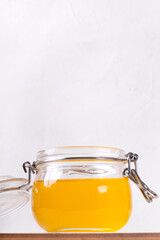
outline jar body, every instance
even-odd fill
[[[121,162],[106,161],[102,159],[91,160],[85,159],[76,161],[74,160],[43,165],[39,168],[32,190],[32,210],[34,217],[39,225],[48,232],[113,232],[122,228],[127,222],[131,213],[131,192],[128,177],[124,177],[123,174],[124,164]]]

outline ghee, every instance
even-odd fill
[[[32,193],[32,209],[34,217],[40,226],[48,232],[112,232],[121,229],[127,222],[131,213],[131,195],[128,177],[123,178],[85,179],[65,179],[54,181],[36,181],[33,186]]]

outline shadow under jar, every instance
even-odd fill
[[[32,195],[31,199],[33,215],[38,224],[44,229],[49,232],[113,232],[122,228],[127,222],[131,214],[131,193],[129,181],[129,177],[131,178],[130,170],[128,167],[128,155],[121,149],[102,147],[65,147],[61,148],[57,148],[41,151],[38,153],[37,160],[33,165],[37,172],[36,178],[32,188]],[[134,154],[130,157],[129,164],[137,160]],[[150,190],[154,196],[152,197],[156,197],[155,193]]]

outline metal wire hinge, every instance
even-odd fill
[[[154,198],[158,198],[158,195],[147,186],[140,178],[137,172],[137,165],[138,155],[130,152],[125,156],[127,156],[128,166],[129,167],[125,169],[123,173],[126,177],[127,176],[138,186],[144,197],[149,204],[150,201],[151,203]],[[134,168],[131,168],[131,163],[133,162],[134,164]]]
[[[35,174],[33,173],[35,173],[34,162],[32,166],[31,163],[28,161],[26,162],[24,162],[23,165],[23,169],[26,174],[28,170],[28,179],[27,183],[26,183],[22,186],[20,187],[22,188],[28,186],[30,186],[26,189],[29,190],[31,188],[33,187],[31,185],[30,187],[31,179],[31,173]]]
[[[34,165],[31,165],[30,162],[27,162],[23,163],[23,168],[26,174],[28,171],[28,178],[26,183],[18,186],[13,187],[9,187],[1,189],[0,188],[0,193],[3,192],[11,191],[15,190],[19,190],[21,189],[29,191],[28,190],[33,186],[30,186],[31,180],[31,173],[35,173],[35,170]],[[15,180],[19,180],[19,178],[15,179]],[[14,181],[14,179],[12,180]]]

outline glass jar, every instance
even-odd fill
[[[32,212],[37,223],[44,229],[49,232],[113,232],[122,228],[127,222],[131,214],[132,203],[129,179],[136,183],[148,203],[158,196],[151,190],[147,186],[139,177],[137,173],[137,167],[136,163],[138,158],[137,154],[130,153],[126,154],[124,150],[115,148],[101,147],[62,147],[60,148],[55,148],[38,152],[37,159],[33,164],[26,162],[22,165],[26,173],[28,170],[28,182],[17,189],[25,190],[30,188],[31,176],[31,172],[36,173],[36,177],[33,184],[31,198]],[[13,188],[9,188],[2,191],[13,191]]]
[[[66,231],[79,232],[101,232],[116,231],[123,227],[127,222],[131,213],[131,194],[129,182],[127,177],[122,174],[125,168],[125,163],[122,159],[124,158],[124,154],[123,150],[94,147],[70,147],[68,148],[60,148],[43,151],[38,154],[36,167],[38,171],[32,190],[32,209],[34,217],[40,226],[49,232],[62,232]],[[106,156],[111,158],[109,159],[105,159]],[[118,160],[112,160],[113,157]]]
[[[131,214],[131,193],[129,181],[129,177],[127,173],[128,169],[128,162],[125,151],[120,149],[103,147],[64,147],[62,148],[56,148],[39,152],[34,166],[37,171],[37,175],[33,185],[31,198],[33,215],[38,224],[44,229],[49,232],[112,232],[121,229],[127,222]],[[134,159],[130,159],[135,163],[137,159],[137,155],[134,155]]]

